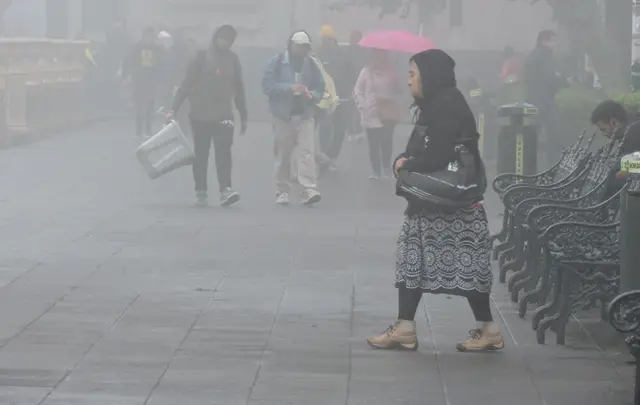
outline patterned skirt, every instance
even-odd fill
[[[396,271],[396,287],[405,286],[410,289],[421,289],[426,293],[460,295],[464,296],[473,292],[490,293],[493,279],[490,257],[491,247],[487,217],[484,209],[480,204],[451,213],[439,212],[425,212],[406,216],[397,244]]]

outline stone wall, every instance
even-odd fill
[[[85,52],[88,42],[21,38],[19,39],[0,39],[0,145],[8,145],[22,142],[33,137],[76,126],[87,119],[85,107],[84,74]]]

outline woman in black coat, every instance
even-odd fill
[[[461,351],[485,351],[503,349],[504,343],[499,328],[493,321],[490,306],[490,294],[493,280],[490,259],[490,243],[487,217],[481,201],[463,208],[442,207],[408,199],[409,203],[397,247],[396,274],[396,286],[399,292],[399,308],[397,323],[380,335],[367,339],[373,348],[417,350],[418,344],[414,318],[423,293],[458,295],[467,298],[477,324],[471,331],[469,339],[458,344],[457,349]],[[477,131],[474,117],[461,92],[456,88],[455,63],[449,55],[440,50],[430,50],[414,55],[411,59],[409,86],[415,99],[417,122],[404,153],[397,158],[394,166],[395,172],[404,169],[415,172],[427,173],[445,169],[456,157],[455,147],[458,139],[472,139],[466,145],[480,162]]]

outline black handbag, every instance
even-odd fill
[[[404,196],[412,199],[449,207],[458,207],[467,206],[481,201],[487,188],[487,182],[484,164],[479,156],[471,151],[464,144],[472,139],[459,139],[455,145],[456,157],[445,169],[429,173],[421,173],[400,169],[398,173],[398,187]]]

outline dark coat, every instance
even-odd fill
[[[557,69],[555,57],[552,51],[542,46],[538,46],[529,56],[526,61],[524,72],[524,89],[526,101],[542,108],[555,103],[555,96],[559,89],[566,84],[566,80],[557,75]]]
[[[640,116],[636,116],[634,120],[628,126],[617,131],[614,137],[622,141],[620,153],[623,156],[636,152],[640,152]],[[623,187],[627,180],[627,176],[620,176],[619,173],[621,169],[621,160],[617,157],[615,163],[609,174],[606,195],[607,199],[615,194]]]
[[[622,148],[622,154],[625,155],[640,151],[640,115],[637,115],[628,127],[623,141]]]
[[[445,169],[457,157],[455,149],[458,139],[468,139],[465,145],[476,155],[476,159],[481,160],[478,147],[478,134],[474,116],[462,93],[457,89],[454,70],[455,63],[445,52],[437,50],[432,50],[415,55],[413,59],[419,68],[423,87],[424,99],[416,100],[417,110],[417,121],[404,152],[397,158],[405,158],[409,160],[402,166],[406,170],[423,173],[433,172]],[[409,200],[409,212],[415,208],[430,209],[426,204]],[[398,195],[402,195],[402,191],[398,191]]]
[[[238,111],[242,122],[246,122],[248,118],[245,90],[241,64],[237,55],[232,50],[221,50],[217,48],[216,41],[220,31],[229,26],[224,26],[217,30],[214,35],[209,49],[200,51],[187,67],[185,76],[177,92],[172,108],[177,113],[186,99],[190,101],[190,117],[196,121],[219,122],[226,120],[234,120],[233,103]]]
[[[123,78],[131,77],[134,88],[138,91],[153,93],[156,89],[162,77],[163,65],[165,62],[165,53],[163,48],[154,44],[145,44],[140,42],[133,46],[123,63],[123,70],[122,74]]]
[[[316,55],[322,63],[324,68],[327,73],[334,81],[339,98],[350,99],[353,92],[353,87],[356,83],[352,79],[354,75],[353,70],[348,56],[344,49],[337,44],[329,44],[319,48]]]

